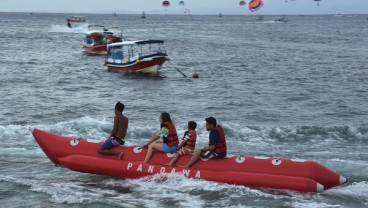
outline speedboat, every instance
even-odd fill
[[[118,72],[135,72],[146,73],[156,75],[161,68],[164,62],[168,60],[168,57],[165,50],[163,45],[165,41],[161,40],[140,40],[138,41],[127,41],[108,44],[108,51],[107,56],[104,63],[109,71]]]
[[[82,16],[71,16],[66,18],[67,22],[86,22],[86,19]]]
[[[276,22],[285,23],[289,21],[284,18],[286,17],[281,17],[274,20]]]

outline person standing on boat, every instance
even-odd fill
[[[226,157],[227,153],[227,150],[225,134],[223,128],[219,125],[217,125],[217,120],[213,117],[209,117],[205,119],[206,123],[206,131],[210,131],[209,136],[209,144],[202,149],[196,149],[193,154],[193,155],[189,161],[185,166],[180,166],[182,167],[189,168],[194,164],[196,163],[199,158],[199,157],[211,159],[217,159]]]
[[[110,150],[110,149],[116,146],[124,145],[125,143],[125,136],[127,131],[128,125],[128,118],[123,115],[123,113],[125,106],[122,102],[117,102],[115,106],[115,113],[113,129],[112,130],[110,136],[98,150],[98,154],[99,153],[103,155],[115,155],[119,158],[117,159],[122,159],[122,158],[124,154],[125,153],[116,151]]]
[[[174,158],[168,163],[164,165],[172,166],[177,161],[179,157],[184,155],[191,154],[194,152],[196,142],[197,134],[196,130],[195,130],[197,126],[197,123],[193,121],[189,121],[188,124],[188,131],[185,132],[181,142],[178,147],[176,151]]]
[[[179,142],[177,134],[176,128],[171,119],[169,113],[165,112],[163,112],[160,116],[161,129],[153,136],[151,138],[143,147],[148,149],[145,159],[142,163],[148,163],[154,151],[161,151],[165,153],[171,153],[176,151],[178,147]],[[161,136],[163,139],[163,141],[157,141]]]

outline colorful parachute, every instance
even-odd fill
[[[263,7],[264,3],[263,4],[263,0],[251,0],[251,2],[249,2],[248,7],[251,12],[254,12],[258,10]]]
[[[242,7],[247,3],[244,1],[240,1],[239,4],[239,6],[243,6]]]
[[[163,7],[170,7],[170,2],[168,1],[163,1],[162,4]]]
[[[180,1],[179,4],[180,6],[184,6],[185,5],[184,1]]]

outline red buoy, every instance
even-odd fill
[[[193,73],[192,77],[195,78],[199,78],[199,77],[198,73],[194,72],[196,73]]]

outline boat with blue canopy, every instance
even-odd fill
[[[157,74],[164,62],[168,60],[168,56],[164,47],[164,40],[140,40],[138,41],[128,41],[113,43],[108,45],[108,50],[105,62],[104,63],[107,67],[109,71],[118,72],[136,72],[152,74]]]

